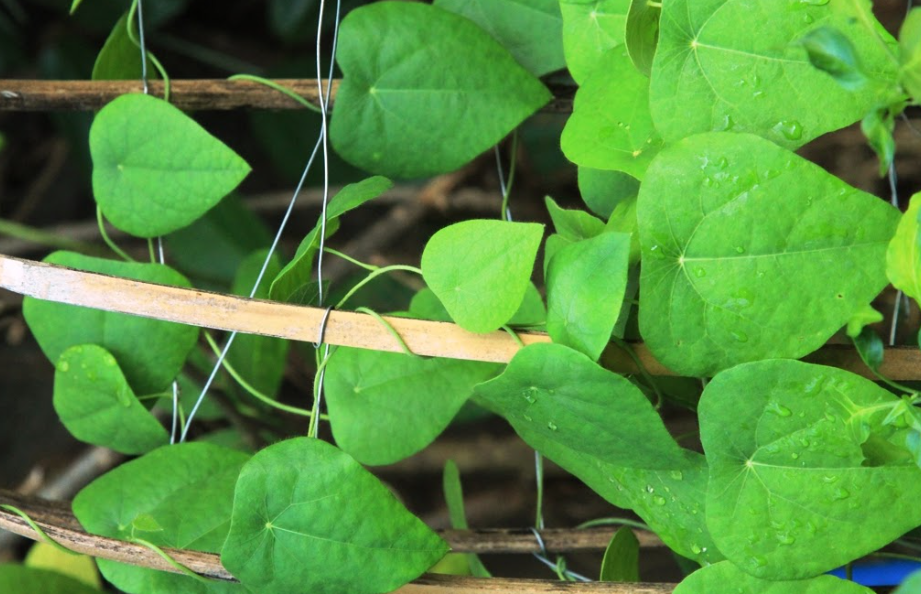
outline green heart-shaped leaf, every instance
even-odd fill
[[[786,581],[770,581],[762,580],[747,574],[729,562],[720,562],[703,568],[690,575],[676,587],[673,594],[708,594],[716,592],[726,592],[728,587],[738,594],[872,594],[871,590],[851,581],[847,581],[831,576],[822,576],[806,580]]]
[[[205,443],[184,443],[160,448],[120,466],[97,479],[78,493],[73,502],[73,512],[87,532],[119,539],[141,538],[161,547],[189,549],[214,553],[220,551],[229,528],[234,485],[241,468],[249,456],[237,451]],[[159,594],[165,592],[179,592],[191,594],[242,594],[245,590],[240,584],[218,581],[204,583],[185,576],[99,559],[98,564],[105,578],[121,590],[133,594]]]
[[[573,78],[580,84],[600,65],[601,57],[609,51],[625,42],[625,28],[630,0],[559,0],[563,19],[563,36],[564,52],[568,68]]]
[[[921,194],[916,194],[912,197],[909,207],[901,219],[887,252],[887,275],[892,284],[916,301],[921,302],[921,198]]]
[[[671,0],[662,4],[658,45],[652,67],[650,94],[653,120],[659,132],[668,143],[692,134],[716,130],[755,133],[786,147],[798,147],[816,137],[858,121],[871,109],[898,100],[895,42],[874,17],[870,0],[837,0],[757,3],[751,0]],[[811,31],[825,26],[837,29],[852,42],[866,71],[874,73],[874,78],[858,90],[848,90],[809,62],[806,50],[797,42]],[[815,100],[821,96],[823,108],[817,110]]]
[[[604,369],[580,353],[561,345],[537,344],[519,350],[502,375],[475,388],[475,401],[502,415],[528,444],[582,480],[600,495],[616,506],[635,510],[673,550],[686,557],[706,562],[716,562],[722,558],[707,533],[704,510],[707,470],[703,456],[680,448],[670,435],[645,395],[626,378]]]
[[[475,220],[458,223],[441,229],[429,240],[424,250],[421,263],[424,279],[458,325],[470,331],[483,333],[493,331],[509,321],[519,308],[525,296],[543,232],[543,225],[528,223],[513,223],[495,220]]]
[[[449,548],[440,538],[399,503],[390,491],[347,454],[325,442],[308,438],[295,438],[272,445],[256,454],[241,471],[235,491],[232,526],[221,554],[222,563],[248,588],[261,594],[293,594],[297,592],[374,594],[392,591],[418,576],[442,557]]]
[[[530,115],[552,98],[548,90],[487,33],[468,19],[433,6],[419,3],[379,2],[352,11],[341,23],[337,58],[344,77],[338,91],[329,132],[336,151],[357,167],[395,177],[411,178],[428,176],[455,170],[500,141]],[[368,60],[369,51],[376,59]]]
[[[329,361],[325,377],[326,394],[333,433],[337,444],[361,463],[368,465],[392,464],[417,452],[429,444],[444,430],[473,392],[474,386],[500,372],[501,365],[446,359],[428,359],[402,354],[340,347]]]
[[[481,27],[506,48],[522,66],[537,77],[565,68],[562,40],[562,21],[559,0],[435,0],[434,5],[468,18]]]
[[[612,170],[625,172],[638,179],[642,179],[650,162],[664,144],[653,124],[649,109],[649,79],[637,71],[622,48],[606,54],[600,62],[601,66],[588,76],[576,94],[572,115],[568,121],[562,135],[561,146],[567,158],[580,166],[602,170]]]
[[[0,591],[18,594],[100,594],[100,590],[91,587],[71,577],[51,570],[34,568],[11,563],[0,564]]]
[[[74,345],[97,344],[113,354],[131,386],[137,394],[146,395],[164,391],[178,374],[197,339],[198,331],[195,327],[147,319],[140,317],[62,304],[26,297],[23,303],[23,314],[31,330],[49,361],[56,362],[65,350]],[[190,283],[183,276],[166,266],[155,264],[130,263],[96,258],[70,252],[59,251],[47,256],[45,262],[82,270],[160,284],[190,288]]]
[[[787,360],[769,360],[741,365],[718,375],[709,383],[699,403],[702,442],[710,468],[707,498],[707,524],[719,549],[734,563],[752,575],[770,580],[798,579],[818,575],[880,548],[921,523],[921,509],[911,503],[921,495],[921,472],[904,446],[906,432],[884,424],[887,416],[901,400],[868,380],[842,370]]]
[[[251,170],[244,160],[181,111],[167,102],[149,95],[129,94],[119,97],[108,104],[96,116],[90,131],[90,149],[93,161],[93,189],[96,200],[108,220],[119,229],[140,237],[153,237],[167,234],[190,224],[200,217],[234,189]]]
[[[683,376],[704,376],[743,362],[775,357],[799,358],[819,348],[887,285],[884,254],[898,221],[898,212],[884,201],[853,188],[813,164],[772,143],[751,135],[712,133],[687,138],[666,149],[653,161],[636,206],[642,251],[640,331],[658,360]]]
[[[95,345],[78,345],[65,350],[56,364],[53,402],[55,410],[68,431],[82,441],[112,449],[125,454],[141,454],[168,442],[168,434],[163,427],[138,400],[128,384],[114,357],[103,348]]]

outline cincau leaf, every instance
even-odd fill
[[[559,0],[563,18],[563,41],[565,58],[572,77],[580,84],[596,69],[601,67],[601,57],[611,50],[623,44],[625,39],[625,27],[630,0]]]
[[[64,352],[56,363],[53,403],[58,416],[71,434],[82,441],[109,448],[122,453],[135,455],[144,453],[167,443],[169,436],[163,427],[140,402],[131,389],[114,356],[103,348],[94,344],[72,346]]]
[[[352,11],[342,22],[339,39],[338,59],[343,75],[331,121],[330,136],[336,151],[349,162],[365,170],[400,178],[417,178],[455,170],[501,140],[531,114],[551,99],[549,91],[517,62],[506,49],[470,20],[434,6],[419,3],[379,2]],[[368,60],[369,51],[376,59]]]
[[[339,347],[329,360],[325,377],[325,386],[332,429],[337,444],[361,463],[368,465],[392,464],[422,450],[443,431],[472,394],[475,385],[497,374],[502,365],[447,359],[431,359],[403,354]]]
[[[476,402],[503,416],[527,443],[576,476],[615,506],[635,510],[669,546],[684,557],[715,563],[722,558],[709,536],[705,524],[704,504],[707,481],[706,463],[703,456],[680,448],[667,432],[659,416],[642,392],[625,378],[602,368],[580,353],[561,345],[537,344],[519,350],[502,376],[478,386],[475,391]]]
[[[466,17],[481,27],[506,48],[522,66],[536,76],[541,76],[566,67],[562,42],[562,20],[559,0],[435,0],[434,5]]]
[[[111,352],[116,358],[130,385],[137,394],[146,395],[164,391],[178,374],[197,339],[198,331],[195,327],[147,319],[140,317],[62,304],[26,297],[23,304],[23,313],[29,327],[48,359],[54,363],[68,347],[85,344],[96,344]],[[168,267],[157,264],[130,263],[96,258],[70,252],[60,251],[51,254],[43,261],[72,268],[160,284],[191,288],[187,279]]]
[[[91,587],[69,576],[50,570],[33,568],[11,563],[0,564],[0,591],[18,594],[100,594],[100,590]]]
[[[234,498],[232,527],[221,554],[222,563],[247,587],[262,594],[294,594],[308,591],[318,594],[331,594],[347,591],[359,594],[374,594],[390,592],[415,578],[441,558],[449,550],[445,542],[402,506],[388,489],[347,454],[325,442],[309,438],[295,438],[272,445],[256,454],[241,470]]]
[[[472,220],[451,225],[440,230],[429,240],[423,252],[421,265],[424,279],[458,325],[470,331],[483,333],[493,331],[509,321],[519,308],[525,296],[543,232],[543,225],[528,223],[516,223],[494,220]]]
[[[806,580],[784,581],[770,581],[762,580],[747,574],[729,562],[721,562],[700,569],[682,581],[674,591],[674,594],[709,594],[715,592],[728,591],[729,587],[738,594],[871,594],[872,590],[853,582],[844,580],[831,576],[822,576]]]
[[[637,210],[643,262],[641,278],[640,331],[658,360],[682,375],[704,376],[746,361],[775,357],[799,358],[820,347],[886,286],[884,255],[900,214],[884,201],[853,188],[809,162],[765,140],[751,135],[712,133],[690,137],[667,148],[652,164],[647,181],[642,185]]]
[[[73,513],[88,532],[123,540],[142,538],[158,546],[216,553],[220,551],[229,528],[234,482],[248,456],[237,451],[205,443],[185,443],[160,448],[120,466],[94,481],[78,493],[73,502]],[[165,592],[181,592],[189,594],[242,594],[245,590],[240,584],[217,581],[203,583],[185,576],[99,559],[98,564],[105,578],[120,590],[133,594],[161,594]]]
[[[749,0],[672,0],[663,3],[658,46],[652,68],[650,93],[653,121],[667,143],[703,131],[753,132],[786,147],[795,148],[823,134],[856,122],[875,106],[891,104],[899,96],[895,42],[874,17],[870,0],[840,0],[760,3]],[[843,88],[829,75],[813,67],[799,39],[822,26],[840,31],[854,47],[858,61],[873,78],[855,91]],[[816,97],[822,97],[822,109],[816,109]]]
[[[921,302],[921,195],[917,194],[912,197],[909,207],[899,223],[895,234],[888,248],[887,255],[887,275],[892,284],[916,301]]]
[[[96,200],[108,220],[118,228],[138,237],[153,237],[164,235],[191,224],[237,187],[251,169],[242,158],[177,108],[162,99],[143,94],[127,94],[117,98],[105,106],[96,116],[90,131],[90,149],[93,161],[93,189]]]
[[[774,580],[798,579],[816,576],[879,548],[921,524],[921,510],[909,503],[921,495],[921,472],[904,445],[907,431],[885,423],[901,401],[871,381],[842,370],[787,360],[771,360],[740,365],[718,375],[709,383],[699,403],[702,443],[708,460],[707,525],[720,550],[741,569],[757,577]]]

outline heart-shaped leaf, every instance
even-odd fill
[[[623,49],[617,49],[606,54],[600,62],[601,66],[586,78],[576,95],[572,114],[562,134],[561,147],[567,158],[581,166],[595,169],[621,171],[642,180],[648,165],[664,144],[653,124],[649,109],[649,79],[637,71]]]
[[[705,524],[704,504],[707,480],[707,467],[703,456],[680,448],[670,435],[645,395],[627,379],[602,368],[582,354],[560,344],[535,344],[519,350],[502,375],[475,388],[475,401],[502,415],[528,444],[582,480],[600,495],[616,506],[635,510],[673,550],[686,557],[706,562],[716,562],[722,558],[709,536]]]
[[[541,76],[566,67],[562,42],[562,21],[559,0],[435,0],[435,6],[465,16],[481,27],[506,48],[522,66],[536,76]]]
[[[537,252],[543,233],[543,225],[528,223],[514,223],[495,220],[471,220],[451,225],[440,230],[428,241],[422,256],[422,268],[424,280],[440,300],[457,324],[470,331],[483,333],[493,331],[509,321],[521,305],[528,287]]]
[[[55,410],[68,431],[81,441],[109,448],[125,454],[141,454],[167,443],[169,436],[163,427],[136,398],[112,354],[97,345],[78,345],[65,350],[56,364],[53,402]]]
[[[640,331],[658,360],[683,376],[704,376],[743,362],[774,357],[799,358],[820,347],[886,286],[884,253],[897,225],[899,213],[884,201],[853,188],[814,165],[772,143],[751,135],[712,133],[687,138],[667,148],[653,163],[641,189],[637,209],[643,262],[641,278]]]
[[[67,305],[26,297],[23,303],[23,314],[31,330],[49,361],[56,362],[66,349],[74,345],[97,344],[113,354],[135,393],[142,395],[153,394],[165,390],[177,375],[197,340],[198,331],[195,327],[146,319],[141,317]],[[189,288],[191,284],[182,275],[163,265],[121,262],[90,257],[70,252],[59,251],[48,256],[44,261],[72,268],[154,283]]]
[[[446,359],[429,359],[402,354],[341,347],[330,357],[325,377],[326,394],[333,433],[337,444],[361,463],[368,465],[391,464],[418,452],[434,440],[447,426],[470,396],[475,385],[495,375],[502,369],[501,365]]]
[[[599,236],[572,244],[562,248],[552,258],[548,266],[547,283],[548,307],[547,330],[554,342],[566,345],[596,360],[610,340],[614,326],[620,314],[627,286],[631,240],[630,235],[619,233],[604,233]]]
[[[560,0],[560,6],[563,18],[563,36],[564,52],[568,68],[573,78],[580,84],[596,69],[600,66],[601,57],[609,51],[623,44],[625,39],[625,27],[630,0]]]
[[[317,439],[295,438],[272,445],[256,454],[241,471],[235,491],[232,526],[221,554],[222,564],[248,588],[261,594],[293,594],[307,591],[318,594],[332,594],[346,591],[358,594],[375,594],[393,591],[418,576],[442,557],[449,548],[440,538],[399,503],[390,491],[353,459],[339,449]]]
[[[352,11],[341,23],[337,58],[344,77],[338,92],[330,129],[331,140],[338,153],[357,167],[394,177],[411,178],[428,176],[455,170],[500,141],[530,115],[552,98],[548,90],[487,33],[466,18],[424,3],[379,2]],[[369,51],[376,59],[368,60]]]
[[[717,375],[708,385],[700,401],[701,439],[708,460],[707,525],[720,550],[734,563],[753,576],[774,580],[797,579],[818,575],[875,550],[921,524],[921,510],[911,503],[921,495],[921,471],[904,447],[905,433],[885,424],[887,416],[902,401],[870,381],[842,370],[787,360],[769,360],[741,365]]]
[[[872,590],[850,581],[846,581],[832,576],[821,576],[807,580],[785,581],[768,581],[759,579],[745,573],[731,563],[727,561],[704,567],[690,575],[675,588],[674,594],[710,594],[716,592],[724,592],[731,587],[732,591],[738,594],[871,594]]]
[[[108,220],[117,227],[138,237],[153,237],[167,234],[190,224],[200,217],[234,189],[251,170],[244,160],[177,108],[162,99],[140,94],[128,94],[119,97],[108,104],[96,116],[90,131],[90,149],[93,161],[93,189],[96,200]]]
[[[229,528],[234,483],[248,455],[237,451],[205,443],[185,443],[160,448],[120,466],[97,479],[78,493],[73,502],[73,512],[87,532],[119,539],[141,538],[158,546],[189,549],[215,553],[220,551]],[[164,592],[181,592],[191,594],[242,594],[245,590],[240,584],[217,581],[205,583],[183,576],[100,559],[98,565],[105,578],[121,590],[133,594],[160,594]]]
[[[887,275],[892,284],[916,301],[921,302],[921,198],[921,194],[916,194],[912,197],[909,207],[900,222],[887,251]]]
[[[655,126],[668,143],[692,134],[716,130],[755,133],[786,147],[798,147],[816,137],[858,121],[875,106],[891,104],[898,96],[894,41],[874,17],[870,0],[779,2],[756,4],[749,0],[671,0],[662,4],[659,39],[651,73],[650,102]],[[825,26],[839,30],[852,42],[866,71],[874,73],[874,78],[858,90],[848,90],[809,62],[806,50],[797,42],[811,31]],[[823,109],[816,109],[815,99],[821,96]]]

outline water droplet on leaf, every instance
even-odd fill
[[[780,122],[774,126],[774,130],[784,136],[787,140],[794,141],[800,140],[803,135],[803,128],[801,123],[795,120],[786,120]]]
[[[741,331],[731,331],[730,334],[736,341],[744,343],[750,339],[747,334]]]
[[[775,401],[771,401],[766,405],[765,410],[769,412],[773,413],[781,417],[790,417],[792,414],[791,410],[785,406]]]
[[[843,488],[839,488],[834,491],[833,498],[836,500],[842,500],[847,499],[850,495],[849,491]]]
[[[553,421],[548,421],[547,426],[551,431],[557,431],[558,427]]]
[[[666,499],[663,497],[659,496],[655,496],[654,498],[653,496],[653,501],[656,505],[661,506],[667,505],[666,504]]]

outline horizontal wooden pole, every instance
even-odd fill
[[[0,111],[96,111],[120,95],[144,92],[140,81],[108,81],[0,79]],[[302,105],[280,92],[262,84],[246,80],[208,79],[173,79],[170,84],[170,102],[182,110],[283,109],[303,109]],[[273,81],[290,89],[313,104],[319,106],[319,86],[316,79],[280,79]],[[554,99],[542,109],[547,112],[571,112],[574,89],[553,86]],[[163,97],[163,81],[150,81],[149,92],[155,96]],[[330,106],[334,105],[340,79],[332,79]]]
[[[209,328],[309,342],[318,341],[325,310],[191,289],[164,286],[80,271],[54,265],[0,255],[0,287],[20,294],[53,301]],[[478,334],[467,332],[455,324],[393,317],[385,317],[413,352],[420,355],[490,362],[508,362],[521,347],[505,332]],[[324,341],[330,344],[401,353],[401,347],[387,329],[370,315],[344,311],[331,311],[324,334]],[[914,347],[886,348],[882,375],[897,381],[921,379],[921,350]],[[826,345],[805,360],[840,368],[868,377],[874,377],[850,345]],[[623,373],[636,373],[636,365],[626,353],[612,345],[603,356],[604,366]],[[634,344],[633,348],[638,358],[652,375],[675,375],[657,361],[643,344]],[[525,345],[550,342],[546,333],[522,332],[517,335]]]
[[[68,504],[22,496],[10,491],[0,490],[0,504],[10,505],[24,512],[50,537],[67,548],[83,554],[163,571],[179,572],[149,548],[133,543],[89,534],[84,531],[70,511]],[[528,580],[496,578],[487,580],[471,578],[426,574],[396,592],[403,594],[471,593],[481,594],[485,591],[532,594],[555,593],[575,589],[581,592],[613,594],[664,594],[672,591],[675,584],[617,584],[609,582],[577,585],[546,580]],[[455,552],[529,552],[517,546],[504,547],[500,544],[507,540],[509,535],[519,536],[517,531],[443,531],[443,536]],[[164,549],[173,559],[196,573],[213,579],[235,581],[234,577],[221,565],[219,555],[188,550]],[[564,530],[542,531],[542,536],[549,552],[565,552],[589,547],[553,548],[556,543],[592,543],[592,549],[603,549],[610,538],[612,531],[595,529],[586,531]],[[8,510],[0,509],[0,528],[37,541],[42,540],[40,535],[20,516]],[[649,533],[638,532],[641,542],[650,537]],[[579,531],[588,534],[587,539],[578,535]],[[528,534],[531,541],[535,540],[533,534]]]

